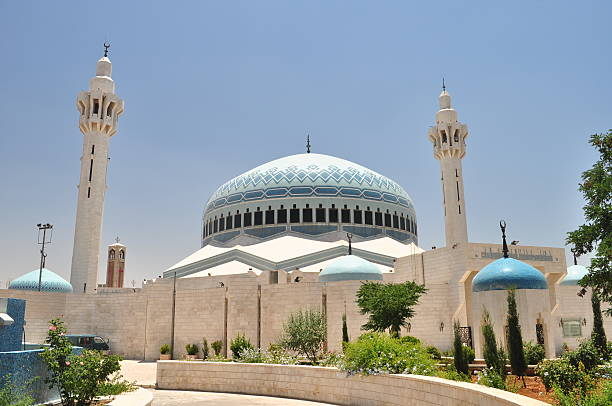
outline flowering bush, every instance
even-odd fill
[[[574,351],[565,352],[562,356],[565,360],[566,358],[574,368],[578,368],[581,362],[588,373],[593,370],[603,359],[591,339],[583,341]]]
[[[96,397],[115,395],[135,389],[133,385],[123,380],[118,372],[121,368],[119,362],[121,358],[115,355],[105,356],[100,351],[84,350],[82,355],[72,355],[72,346],[65,335],[66,329],[61,319],[55,319],[51,321],[46,342],[50,346],[42,352],[41,356],[45,362],[50,373],[50,377],[46,380],[50,388],[57,387],[60,394],[62,405],[67,406],[86,406],[91,404]]]
[[[244,334],[239,334],[230,342],[230,349],[232,352],[232,358],[236,359],[240,358],[242,352],[247,349],[253,349],[253,346],[248,338],[246,338]]]
[[[331,367],[335,367],[343,369],[344,355],[343,353],[328,352],[321,355],[319,362],[319,366]],[[348,341],[346,344],[348,345]]]
[[[557,387],[555,390],[555,396],[559,406],[595,406],[612,405],[612,381],[608,380],[602,383],[601,388],[583,396],[580,393],[576,392],[565,393]]]
[[[355,342],[351,342],[346,346],[342,368],[350,374],[360,373],[365,375],[398,373],[426,375],[433,375],[437,372],[434,361],[420,344],[412,344],[403,342],[399,339],[393,338],[388,334],[382,333],[365,333]]]
[[[562,359],[546,360],[537,365],[536,372],[543,382],[547,391],[554,388],[559,390],[566,394],[575,392],[583,395],[594,386],[594,382],[585,371],[581,363],[576,369],[567,359],[563,358]]]
[[[252,348],[247,348],[242,351],[238,362],[253,363],[279,364],[281,365],[294,365],[298,364],[298,359],[277,346],[272,344],[267,352]]]
[[[457,381],[472,382],[469,376],[465,374],[459,372],[455,369],[454,365],[448,365],[447,367],[439,370],[436,375],[438,377],[450,380]]]

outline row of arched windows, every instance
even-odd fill
[[[116,253],[115,249],[111,249],[109,252],[109,260],[114,260],[116,257]],[[123,250],[119,250],[119,259],[124,260],[125,258],[125,251]]]
[[[401,213],[399,215],[395,212],[391,213],[387,210],[383,213],[378,207],[375,212],[368,207],[364,211],[358,206],[354,209],[349,209],[345,204],[343,208],[336,208],[334,204],[329,208],[324,208],[320,203],[318,208],[312,208],[308,203],[301,209],[294,204],[292,208],[286,209],[282,204],[279,209],[274,210],[269,205],[267,210],[262,210],[259,206],[253,213],[247,208],[243,214],[238,209],[235,214],[228,213],[225,217],[223,214],[204,220],[203,233],[204,238],[216,233],[239,228],[255,226],[281,224],[314,223],[331,223],[360,224],[392,228],[409,232],[417,235],[417,225],[414,219]]]

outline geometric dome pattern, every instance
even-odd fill
[[[308,153],[288,156],[266,163],[232,179],[219,187],[209,200],[207,210],[215,209],[228,205],[246,201],[286,197],[313,196],[331,197],[338,196],[383,201],[400,205],[409,208],[414,208],[411,199],[402,187],[388,178],[362,166],[340,158],[321,154]]]
[[[382,273],[378,267],[372,263],[360,257],[353,255],[347,255],[336,259],[327,266],[319,275],[319,282],[326,282],[342,281],[357,280],[362,281],[367,280],[383,280],[383,276]]]
[[[53,272],[45,268],[42,269],[41,287],[41,291],[46,292],[57,292],[70,293],[74,291],[71,284]],[[9,289],[16,289],[23,290],[38,291],[40,270],[37,269],[20,277],[12,281],[9,285]]]
[[[543,274],[535,268],[524,262],[511,258],[500,258],[490,263],[477,273],[472,282],[472,292],[496,290],[506,290],[513,287],[517,289],[548,289],[547,282]]]

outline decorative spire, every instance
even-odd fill
[[[352,255],[352,241],[353,235],[351,233],[347,233],[348,244],[348,255]]]
[[[119,237],[117,236],[115,240],[117,244],[118,243],[120,242],[120,241]]]
[[[445,78],[443,76],[442,81],[443,82],[442,89],[444,93],[446,90],[445,82]]]
[[[310,153],[311,151],[311,147],[309,133],[307,136],[307,143],[306,145],[307,149],[307,153]]]
[[[108,50],[110,47],[110,42],[109,44],[106,40],[103,45],[105,49],[104,52],[104,57],[107,57],[108,55]]]
[[[503,255],[504,259],[509,257],[508,252],[508,248],[506,240],[506,236],[505,232],[506,226],[506,222],[503,220],[500,221],[500,226],[502,233],[503,246],[502,247]]]

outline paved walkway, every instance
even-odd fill
[[[223,406],[240,406],[244,405],[249,406],[325,406],[331,404],[299,400],[259,396],[231,394],[207,392],[185,391],[151,390],[154,392],[152,406],[182,406],[186,405],[193,406],[210,406],[214,405]]]

